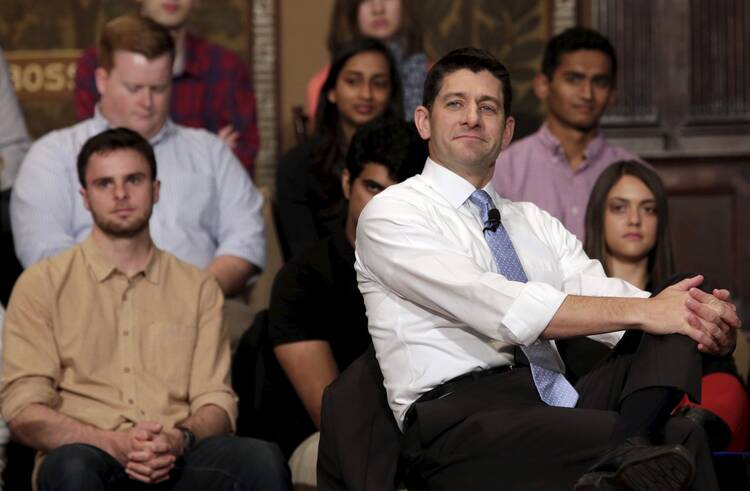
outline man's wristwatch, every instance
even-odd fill
[[[175,426],[182,434],[183,438],[183,455],[187,455],[191,451],[195,445],[196,441],[196,437],[194,433],[189,429],[185,427],[181,426]]]

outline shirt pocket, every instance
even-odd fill
[[[188,390],[192,365],[196,333],[195,329],[171,322],[158,321],[150,324],[143,330],[140,337],[139,350],[145,378],[154,381],[157,386],[162,385],[164,390],[169,392],[176,399],[186,399],[188,395]]]

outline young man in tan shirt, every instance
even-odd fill
[[[1,408],[15,439],[39,451],[35,483],[39,489],[106,489],[120,481],[169,482],[171,489],[233,489],[238,482],[250,489],[289,489],[288,470],[275,444],[230,436],[237,413],[236,397],[229,385],[230,350],[222,324],[223,295],[214,277],[154,247],[148,225],[153,206],[159,201],[160,182],[156,179],[156,161],[150,144],[135,132],[123,128],[106,131],[86,141],[77,159],[83,206],[92,214],[94,224],[89,239],[65,252],[32,265],[19,279],[9,303],[4,336],[4,370],[0,387]]]

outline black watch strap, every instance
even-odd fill
[[[190,429],[180,426],[175,427],[182,432],[183,438],[183,455],[185,455],[191,451],[194,447],[196,443],[196,436]]]

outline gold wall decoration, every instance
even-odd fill
[[[431,60],[436,60],[453,49],[466,46],[480,47],[494,53],[510,70],[514,93],[513,112],[517,120],[517,137],[528,134],[537,128],[542,118],[541,106],[531,90],[531,81],[539,68],[545,43],[550,36],[550,29],[553,6],[550,0],[431,0],[415,3],[425,36],[425,50]]]
[[[102,25],[108,20],[124,13],[136,11],[139,5],[133,0],[1,0],[0,5],[0,42],[5,54],[30,133],[36,138],[51,130],[71,125],[75,122],[72,94],[75,64],[82,50],[95,43]],[[199,2],[191,17],[191,29],[198,34],[234,50],[249,64],[252,51],[252,0],[213,0]]]

